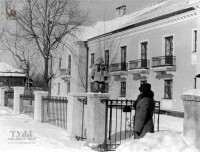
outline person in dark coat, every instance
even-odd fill
[[[153,112],[155,107],[154,100],[154,94],[152,90],[151,92],[151,86],[149,83],[145,83],[140,85],[139,89],[141,93],[138,97],[133,106],[134,106],[135,110],[134,123],[134,139],[139,139],[143,137],[144,137],[147,132],[153,133],[154,131],[153,116]]]

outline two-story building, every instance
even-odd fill
[[[126,15],[126,6],[121,6],[116,9],[116,18],[112,20],[103,22],[98,22],[95,26],[86,28],[83,35],[82,51],[85,56],[84,64],[86,68],[85,73],[88,77],[84,80],[87,87],[86,91],[90,91],[92,81],[89,75],[90,67],[98,57],[102,57],[106,66],[108,67],[109,78],[107,81],[108,92],[111,93],[111,98],[124,99],[136,99],[139,92],[138,88],[141,83],[147,82],[151,84],[155,95],[155,100],[161,101],[161,109],[176,111],[183,111],[183,104],[181,98],[182,93],[190,89],[199,87],[199,80],[197,76],[200,72],[200,62],[198,57],[200,45],[197,39],[199,34],[198,30],[200,27],[200,0],[167,0]],[[78,75],[77,70],[74,70],[74,73],[70,72],[72,78]],[[78,90],[74,89],[73,92]]]

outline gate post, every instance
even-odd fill
[[[200,127],[199,129],[200,123],[200,89],[194,89],[186,92],[181,96],[183,101],[184,107],[184,119],[183,130],[183,134],[186,138],[187,137],[191,144],[193,144],[199,151],[200,149]]]
[[[5,87],[1,87],[0,90],[0,106],[5,106],[5,94],[6,88]]]
[[[101,103],[101,99],[108,99],[110,96],[110,94],[106,93],[87,93],[87,141],[90,142],[94,142],[100,144],[102,144],[104,141],[106,137],[105,136],[105,126],[106,112],[106,108],[104,103]]]
[[[81,136],[82,132],[82,114],[85,112],[83,111],[82,110],[82,106],[83,106],[81,102],[79,100],[78,102],[78,97],[86,97],[86,93],[72,92],[68,94],[68,101],[67,118],[67,130],[70,132],[71,136]]]
[[[13,107],[15,113],[18,114],[20,113],[21,104],[20,99],[21,101],[20,96],[22,94],[24,94],[24,87],[13,87],[14,91]]]
[[[35,91],[34,93],[35,97],[34,106],[34,120],[39,121],[37,122],[42,122],[43,115],[44,114],[44,116],[47,111],[46,112],[45,110],[43,114],[43,106],[44,105],[42,99],[43,96],[47,96],[48,94],[48,92],[46,91]]]

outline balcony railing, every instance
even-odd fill
[[[65,69],[60,69],[60,74],[61,76],[65,76],[70,75],[70,71],[71,73],[70,69],[64,68]]]
[[[124,62],[120,63],[117,63],[111,64],[109,70],[110,72],[123,71],[127,71],[128,69],[128,63]]]
[[[138,59],[140,60],[135,60],[129,61],[129,70],[140,69],[149,69],[150,63],[150,61],[146,59]]]
[[[157,67],[171,66],[175,66],[176,62],[176,57],[174,56],[160,56],[158,57],[152,57],[152,68]]]

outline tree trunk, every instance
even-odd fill
[[[49,91],[49,84],[48,71],[48,58],[43,59],[45,60],[45,65],[44,74],[44,78],[45,88],[44,86],[45,91]]]

